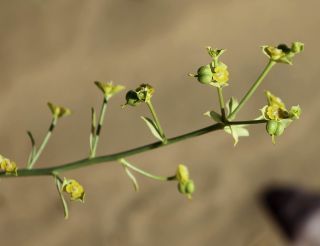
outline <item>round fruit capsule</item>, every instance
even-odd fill
[[[205,84],[210,84],[208,83],[212,82],[212,77],[213,73],[212,73],[210,65],[204,65],[206,66],[202,66],[198,69],[197,74],[197,78],[199,82]]]
[[[190,194],[194,193],[195,189],[195,186],[193,181],[191,180],[190,180],[186,183],[186,187],[185,190],[186,194]]]
[[[275,135],[276,132],[278,127],[278,122],[274,120],[269,120],[266,125],[266,129],[269,135]]]
[[[278,125],[276,130],[274,134],[275,136],[279,136],[283,134],[285,128],[284,124],[280,121],[279,123],[278,121]]]
[[[131,106],[135,106],[139,104],[140,102],[140,101],[136,92],[132,90],[131,90],[127,92],[126,97],[126,104]]]

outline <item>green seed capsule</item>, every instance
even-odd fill
[[[275,136],[279,136],[283,134],[285,127],[283,123],[282,122],[278,122],[278,125],[276,130],[274,134]]]
[[[202,66],[198,69],[197,74],[197,78],[199,82],[205,84],[210,84],[208,83],[212,82],[212,77],[213,73],[212,73],[210,65],[204,65],[206,66]]]
[[[212,82],[212,76],[208,75],[210,76],[206,75],[201,75],[203,76],[198,76],[197,78],[200,83],[204,84],[208,84]]]
[[[206,66],[202,66],[198,69],[197,73],[199,76],[206,75],[211,75],[213,74],[211,70],[210,65],[204,65]]]
[[[186,194],[190,194],[191,196],[192,192],[193,194],[195,190],[195,186],[193,181],[191,180],[190,180],[186,183],[185,190]]]
[[[179,182],[178,185],[178,191],[182,194],[186,194],[186,185]]]
[[[266,125],[266,129],[269,135],[275,135],[276,131],[277,131],[278,125],[279,122],[274,120],[269,120]]]
[[[140,102],[140,101],[136,92],[132,90],[131,90],[127,92],[126,97],[126,104],[131,106],[135,106],[139,104]]]

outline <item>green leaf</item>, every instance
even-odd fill
[[[55,176],[55,181],[56,185],[59,195],[60,198],[63,206],[64,212],[64,218],[67,219],[68,219],[69,214],[68,210],[68,206],[66,201],[63,195],[61,185],[61,181],[56,177]]]
[[[133,184],[134,189],[137,193],[139,190],[139,186],[137,181],[135,177],[131,172],[128,167],[123,164],[123,166],[128,177],[129,177]]]
[[[227,102],[225,106],[227,115],[228,116],[236,109],[239,104],[238,100],[236,98],[232,97],[227,101]],[[234,119],[234,117],[231,119],[229,120],[232,120]]]
[[[222,118],[222,116],[216,112],[214,111],[209,111],[205,113],[204,114],[204,115],[209,117],[218,123],[223,123]]]
[[[162,137],[158,128],[156,124],[152,119],[145,117],[141,116],[142,120],[146,123],[149,128],[151,132],[155,137],[161,141],[164,141],[163,137]]]
[[[234,145],[235,147],[239,140],[239,137],[245,137],[249,136],[249,132],[248,129],[245,128],[245,125],[235,125],[231,126],[226,126],[224,129],[224,131],[232,136],[234,140]]]
[[[35,141],[33,136],[31,132],[29,131],[27,131],[27,133],[30,139],[32,147],[31,151],[29,155],[27,163],[27,166],[28,168],[33,159],[36,154],[36,150]]]

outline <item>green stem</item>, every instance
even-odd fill
[[[173,177],[167,177],[154,175],[143,170],[131,164],[126,160],[122,158],[118,160],[118,161],[127,167],[140,174],[144,176],[155,180],[164,181],[173,180]]]
[[[98,124],[94,137],[93,141],[92,150],[90,154],[90,158],[92,158],[96,156],[96,153],[98,144],[101,131],[103,125],[104,117],[105,119],[105,114],[107,107],[107,105],[108,101],[106,97],[104,97],[102,106],[100,112]]]
[[[224,121],[226,120],[225,107],[224,99],[222,91],[222,88],[218,87],[217,88],[218,94],[220,107],[222,116],[222,120]]]
[[[28,169],[17,169],[17,176],[0,173],[0,177],[12,177],[31,176],[35,176],[56,175],[62,172],[69,171],[75,169],[81,168],[95,164],[103,163],[107,162],[116,161],[123,158],[141,153],[155,149],[172,144],[186,140],[191,138],[199,136],[215,131],[220,130],[225,128],[225,124],[218,123],[213,125],[190,132],[171,138],[167,140],[167,144],[165,145],[160,141],[128,150],[108,155],[101,156],[93,158],[88,158],[84,159],[61,165],[46,168]],[[248,121],[240,121],[228,122],[228,125],[240,125],[247,124],[245,125],[256,124],[261,124],[266,123],[266,120],[250,120]]]
[[[32,159],[30,163],[27,167],[28,169],[32,169],[34,165],[39,158],[44,149],[48,142],[52,134],[52,133],[56,126],[58,119],[58,117],[53,117],[50,126],[46,135],[43,141],[35,155]]]
[[[146,102],[147,105],[150,111],[157,126],[161,135],[164,140],[165,143],[167,143],[167,139],[166,138],[163,130],[160,124],[160,122],[155,111],[153,106],[151,100],[148,102]]]
[[[253,85],[251,87],[242,99],[239,104],[236,108],[228,117],[228,119],[233,119],[240,110],[244,105],[251,97],[263,80],[269,72],[271,69],[276,63],[275,61],[269,60],[269,61],[264,69]]]

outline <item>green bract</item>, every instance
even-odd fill
[[[55,118],[59,118],[70,115],[71,114],[71,110],[65,107],[55,105],[50,102],[48,102],[48,106],[51,112],[53,117]]]
[[[125,89],[125,87],[121,85],[113,85],[113,82],[105,82],[95,81],[96,86],[104,93],[105,97],[109,99],[110,98],[114,95]]]

